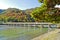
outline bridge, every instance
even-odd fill
[[[29,27],[30,26],[34,26],[45,27],[58,27],[58,25],[56,24],[50,23],[46,23],[34,22],[6,22],[8,23],[3,23],[3,25],[16,25],[25,26]]]

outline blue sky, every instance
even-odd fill
[[[18,8],[23,10],[33,8],[38,7],[42,4],[37,1],[39,0],[0,0],[0,9],[4,9],[11,8]]]

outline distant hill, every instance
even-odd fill
[[[0,13],[1,13],[6,10],[0,9]]]
[[[32,9],[22,10],[15,8],[9,8],[4,11],[2,9],[1,11],[0,19],[2,19],[1,22],[3,20],[5,22],[11,22],[9,21],[14,22],[34,22],[34,20],[31,16],[30,13],[34,10]]]

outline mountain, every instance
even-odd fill
[[[1,14],[0,15],[0,19],[2,19],[1,22],[3,19],[4,22],[8,21],[6,22],[34,22],[34,20],[31,16],[30,13],[31,13],[33,9],[22,10],[15,8],[9,8],[4,11],[0,11],[3,13]],[[3,16],[3,17],[2,18],[2,16]]]
[[[0,13],[1,13],[5,10],[2,9],[0,9]]]

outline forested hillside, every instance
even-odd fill
[[[34,10],[32,9],[22,10],[15,8],[9,8],[4,11],[0,13],[0,21],[7,22],[34,22],[34,20],[31,16],[30,13]]]

